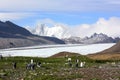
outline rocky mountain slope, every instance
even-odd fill
[[[119,37],[115,38],[110,37],[105,34],[101,33],[97,34],[98,33],[95,33],[89,37],[81,38],[72,34],[74,33],[75,33],[75,32],[69,29],[68,28],[61,25],[54,25],[53,27],[49,27],[44,24],[40,24],[36,26],[35,29],[31,29],[30,27],[26,27],[26,29],[28,29],[31,33],[42,36],[47,36],[56,37],[63,40],[64,41],[66,42],[64,43],[71,44],[87,44],[102,43],[115,43],[119,41],[120,39]]]
[[[88,44],[101,43],[115,43],[119,41],[120,40],[119,36],[118,38],[113,38],[106,35],[102,33],[99,34],[95,33],[89,37],[82,38],[78,37],[73,37],[62,39],[66,42],[64,43],[76,43],[74,44],[79,43]]]
[[[12,34],[17,35],[17,34],[20,35],[28,36],[32,35],[29,31],[13,23],[9,21],[3,22],[0,21],[0,32],[8,34],[10,34],[14,35]],[[2,36],[1,34],[0,36]]]
[[[3,22],[0,21],[0,48],[7,48],[16,47],[31,46],[41,44],[64,44],[64,41],[61,40],[54,37],[50,37],[38,36],[34,35],[24,28],[17,25],[9,21]]]

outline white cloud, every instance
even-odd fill
[[[110,0],[112,1],[107,0],[108,5],[109,4],[113,4],[118,5],[120,4],[120,1],[118,0]]]
[[[58,12],[60,11],[65,12],[65,11],[69,12],[78,11],[76,12],[85,11],[119,11],[120,5],[119,6],[120,1],[116,0],[0,0],[0,11],[24,11],[22,12],[27,11],[58,11]]]
[[[67,24],[54,21],[52,19],[46,18],[44,19],[40,19],[36,21],[35,25],[36,27],[36,23],[38,25],[45,24],[45,25],[50,27],[58,25],[64,26],[65,28],[65,26],[68,27],[68,25]]]
[[[46,24],[55,25],[56,23],[56,22],[48,18],[44,19],[41,19],[36,21],[36,24]]]
[[[49,23],[50,24],[51,22],[52,25],[61,24],[60,26],[65,27],[67,28],[65,28],[67,33],[68,31],[70,35],[71,33],[72,36],[76,36],[81,37],[90,36],[95,33],[103,33],[109,35],[107,36],[116,37],[120,37],[120,18],[116,17],[112,17],[107,20],[103,18],[99,18],[98,21],[93,24],[87,24],[75,25],[71,25],[73,26],[69,25],[60,23],[58,23],[50,19],[45,19],[42,21],[41,19],[39,23],[46,22],[44,23]]]
[[[0,13],[0,20],[4,21],[9,20],[16,20],[29,17],[35,15],[35,13]]]
[[[119,32],[120,28],[120,18],[114,17],[112,17],[107,20],[103,18],[99,18],[99,19],[96,23],[92,24],[91,25],[87,24],[80,25],[74,28],[76,31],[77,29],[76,35],[81,36],[79,37],[89,36],[93,34],[94,33],[103,33],[108,35],[109,36],[115,37],[119,36],[120,38],[120,30]]]

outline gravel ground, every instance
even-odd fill
[[[79,73],[84,76],[82,77],[84,78],[76,79],[74,80],[120,80],[120,68],[108,68],[110,69],[102,68],[83,68],[75,70],[75,73]]]

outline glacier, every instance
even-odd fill
[[[84,55],[85,55],[98,52],[106,49],[111,47],[116,43],[105,43],[107,44],[103,43],[105,44],[72,44],[56,45],[46,45],[38,46],[24,47],[18,48],[2,49],[0,50],[0,54],[4,56],[21,56],[36,57],[49,57],[53,55],[63,51],[72,52],[78,53]]]

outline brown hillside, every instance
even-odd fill
[[[92,58],[93,59],[105,60],[112,59],[116,60],[120,60],[120,41],[113,46],[112,47],[100,52],[93,54],[88,55],[88,57]]]
[[[73,56],[79,56],[81,54],[69,52],[61,52],[59,53],[58,53],[54,55],[50,56],[53,58],[63,57],[70,56],[68,57]]]
[[[99,53],[120,53],[120,41],[113,46],[112,47],[101,52]]]
[[[87,55],[87,57],[91,58],[89,59],[100,60],[120,60],[120,54],[116,53],[109,53],[105,54],[95,54]]]

